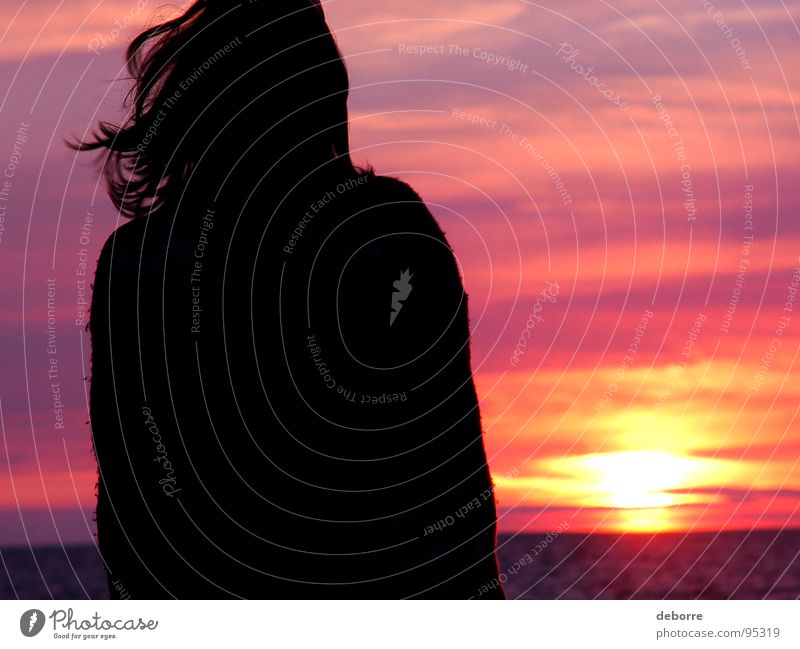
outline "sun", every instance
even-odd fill
[[[754,470],[748,463],[729,459],[688,455],[657,449],[591,453],[582,455],[541,458],[526,466],[527,472],[519,476],[493,476],[496,485],[502,489],[516,492],[517,497],[549,507],[574,508],[608,531],[657,532],[678,529],[698,510],[686,506],[707,506],[727,498],[726,494],[712,492],[732,482],[741,484]]]
[[[692,475],[701,470],[696,459],[682,457],[659,451],[630,451],[625,452],[593,454],[577,458],[585,470],[586,480],[590,485],[595,499],[601,501],[603,505],[618,508],[648,508],[672,506],[686,501],[687,494],[673,493],[669,490],[678,489],[690,483]]]

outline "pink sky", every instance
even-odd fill
[[[800,491],[797,359],[800,306],[790,301],[800,265],[800,167],[797,108],[800,2],[764,1],[707,10],[702,2],[449,2],[336,0],[325,7],[350,69],[353,157],[412,184],[428,203],[455,248],[471,303],[473,362],[503,530],[550,530],[566,519],[574,530],[744,529],[800,525]],[[0,285],[0,389],[4,466],[0,478],[0,543],[89,541],[95,475],[87,418],[88,336],[76,325],[79,251],[86,247],[91,264],[117,219],[89,162],[61,146],[63,136],[83,133],[99,118],[113,118],[122,92],[122,48],[159,7],[128,0],[99,2],[38,0],[9,6],[0,19],[0,167],[15,161],[0,229],[3,281]],[[65,420],[57,429],[47,368],[47,278],[55,278],[57,347]],[[533,311],[539,316],[524,347],[511,359]],[[634,354],[627,353],[645,314],[650,313]],[[88,242],[81,243],[81,229],[89,212],[94,218]],[[21,126],[28,140],[13,147]],[[739,301],[725,321],[733,295]],[[114,36],[115,20],[126,27]]]

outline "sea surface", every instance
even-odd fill
[[[800,530],[708,533],[558,535],[534,534],[499,535],[498,544],[502,583],[508,598],[543,599],[800,599]],[[0,599],[107,599],[103,567],[96,549],[91,545],[0,548]]]

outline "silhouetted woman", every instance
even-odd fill
[[[470,365],[467,303],[457,264],[443,234],[417,194],[404,182],[353,167],[348,151],[347,71],[319,4],[307,1],[235,3],[196,1],[180,17],[140,33],[128,48],[129,68],[134,80],[127,120],[119,127],[103,122],[94,140],[74,146],[83,150],[105,149],[104,170],[112,200],[130,221],[115,231],[103,248],[97,265],[90,321],[92,341],[91,422],[99,470],[96,527],[113,597],[123,593],[135,598],[363,598],[500,596],[495,557],[495,500],[483,444],[479,411]]]

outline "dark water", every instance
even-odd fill
[[[593,535],[563,534],[549,539],[543,534],[500,535],[499,553],[505,590],[509,598],[544,599],[698,599],[800,599],[800,530],[779,531],[638,535]],[[33,548],[7,548],[1,550],[0,599],[98,599],[106,597],[103,568],[94,546],[42,546]]]
[[[500,563],[508,579],[504,587],[509,598],[546,599],[800,599],[800,530],[706,533],[561,535],[548,541],[546,535],[523,535],[499,538]],[[513,575],[514,564],[523,564]],[[526,554],[533,560],[527,563]]]
[[[75,545],[71,546],[35,546],[31,548],[0,548],[2,559],[0,574],[0,599],[103,599],[108,597],[105,582],[105,573],[97,551],[93,545]]]

